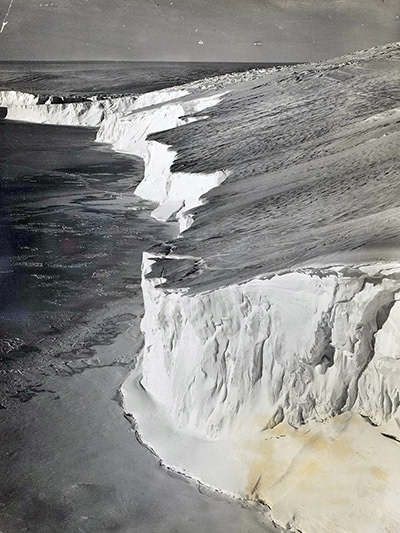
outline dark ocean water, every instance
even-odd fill
[[[277,63],[222,63],[210,62],[206,63],[196,62],[110,62],[91,61],[87,62],[0,62],[0,89],[10,89],[42,94],[67,95],[118,94],[142,93],[182,84],[208,77],[234,72],[242,72],[253,68],[277,66]]]
[[[78,128],[40,125],[0,121],[0,191],[0,339],[17,339],[37,350],[37,342],[47,335],[53,335],[110,301],[123,295],[127,296],[139,286],[141,253],[145,247],[155,242],[157,224],[147,215],[147,206],[133,195],[135,185],[140,181],[142,166],[140,161],[113,153],[106,147],[94,143],[95,131]],[[9,350],[7,343],[3,348]]]

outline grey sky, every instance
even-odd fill
[[[147,60],[252,61],[256,62],[316,60],[379,44],[400,40],[400,0],[14,0],[4,31],[0,35],[0,59],[32,59],[36,60],[101,59]],[[10,0],[0,0],[0,24],[6,14]]]

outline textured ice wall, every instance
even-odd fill
[[[48,97],[45,101],[36,95],[14,91],[0,91],[0,107],[7,107],[7,119],[46,124],[91,127],[98,127],[106,116],[124,114],[136,109],[154,105],[186,95],[189,91],[181,89],[166,89],[140,95],[131,95],[100,99],[93,97],[80,102],[52,103],[52,98]]]
[[[314,268],[246,282],[200,293],[168,289],[163,278],[152,272],[154,257],[145,254],[143,265],[143,289],[146,311],[141,325],[145,335],[145,346],[139,366],[123,385],[124,409],[136,418],[142,439],[161,457],[164,464],[232,495],[260,502],[269,516],[287,531],[365,533],[400,530],[398,506],[400,457],[399,367],[400,363],[400,265],[385,263],[358,267]]]
[[[36,105],[40,98],[36,95],[17,91],[4,90],[0,92],[0,107],[7,107],[10,105]]]
[[[40,104],[38,96],[12,91],[0,91],[0,106],[7,107],[7,119],[46,124],[92,127],[98,127],[97,141],[111,144],[114,150],[139,156],[144,160],[145,166],[144,178],[135,191],[138,196],[159,204],[152,214],[155,218],[165,221],[172,219],[179,221],[180,233],[191,225],[192,217],[188,212],[203,203],[201,197],[211,189],[217,186],[227,178],[229,172],[222,170],[211,173],[171,173],[170,168],[176,155],[167,145],[147,140],[148,135],[179,126],[197,119],[189,116],[219,103],[223,93],[202,97],[191,95],[187,89],[172,88],[152,92],[137,96],[133,95],[101,99],[92,98],[88,101],[56,104],[47,102]]]
[[[150,106],[151,100],[149,95],[146,101],[147,107],[140,109],[133,109],[131,113],[111,113],[104,120],[99,129],[97,137],[98,141],[112,144],[114,150],[132,154],[142,158],[145,166],[144,177],[135,192],[139,197],[158,203],[159,207],[153,211],[153,216],[161,220],[178,219],[181,233],[190,226],[191,218],[187,211],[201,204],[201,196],[224,181],[229,172],[222,170],[207,174],[178,172],[172,173],[170,168],[176,156],[176,152],[170,150],[167,145],[146,139],[151,133],[158,132],[177,127],[195,119],[192,115],[217,104],[221,100],[222,94],[215,94],[207,97],[191,97],[178,99],[157,105],[157,98],[155,98],[156,105]],[[155,92],[154,97],[158,96]]]
[[[35,123],[57,125],[94,127],[98,127],[102,120],[104,115],[104,106],[99,102],[77,102],[75,103],[47,104],[35,105],[11,105],[7,106],[7,114],[6,118],[10,120],[16,120]]]
[[[199,434],[208,438],[217,438],[232,430],[231,426],[239,412],[259,413],[265,416],[265,424],[271,427],[283,420],[296,427],[311,420],[320,420],[351,410],[361,413],[377,423],[387,421],[396,413],[400,404],[398,386],[392,374],[398,370],[400,351],[400,334],[395,320],[399,312],[400,268],[393,272],[376,271],[372,276],[367,268],[354,273],[338,270],[295,272],[267,279],[257,279],[241,284],[193,295],[165,290],[155,280],[143,278],[143,287],[146,313],[142,323],[146,344],[143,365],[143,387],[169,415],[180,431]]]

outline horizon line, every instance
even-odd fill
[[[218,63],[241,64],[286,65],[304,63],[306,63],[310,61],[281,61],[277,60],[273,61],[234,61],[212,60],[138,60],[116,59],[67,59],[69,60],[61,59],[0,59],[0,63],[76,63],[78,62],[83,63],[108,63],[106,62],[115,63]]]

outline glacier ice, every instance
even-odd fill
[[[258,279],[198,294],[164,290],[158,278],[142,279],[146,311],[142,324],[146,342],[142,366],[142,384],[155,401],[172,417],[177,430],[210,438],[220,438],[232,431],[237,415],[252,417],[256,411],[264,418],[265,427],[272,428],[284,420],[296,429],[310,420],[320,421],[351,410],[369,418],[375,424],[381,424],[396,416],[400,403],[396,373],[399,362],[400,338],[398,324],[400,289],[400,270],[396,263],[394,272],[385,264],[377,264],[372,274],[371,267],[362,267],[356,272],[345,267],[315,271],[307,270],[278,275],[268,279]],[[151,271],[151,257],[145,257],[144,272]]]
[[[397,509],[400,459],[398,443],[400,422],[398,369],[400,348],[398,321],[400,290],[400,265],[387,263],[361,266],[356,270],[348,267],[302,270],[195,294],[164,288],[165,279],[150,276],[155,256],[144,256],[142,283],[146,310],[142,325],[146,341],[140,365],[123,386],[125,410],[136,417],[142,438],[162,459],[166,465],[239,498],[246,497],[264,503],[274,520],[286,528],[308,532],[335,531],[378,533],[381,527],[397,527],[400,519]]]

